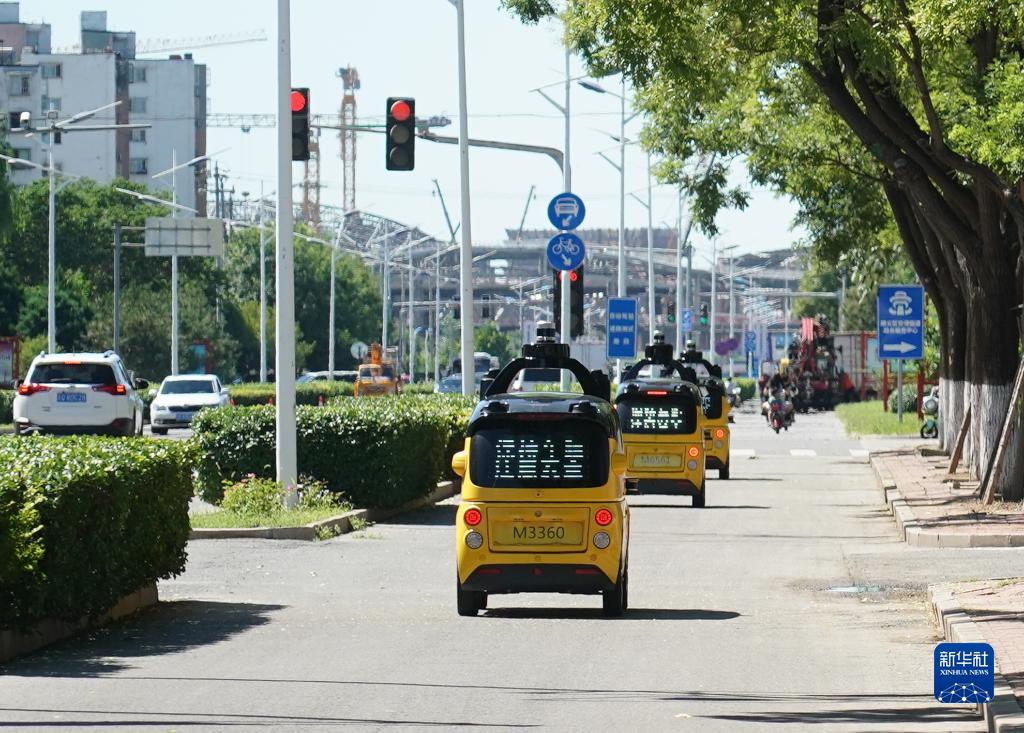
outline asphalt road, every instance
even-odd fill
[[[189,568],[182,577],[161,583],[162,604],[126,622],[16,661],[0,677],[0,726],[7,729],[232,730],[402,730],[478,728],[486,730],[687,731],[980,731],[985,728],[968,707],[940,705],[931,699],[933,645],[938,641],[923,599],[927,582],[1024,574],[1022,550],[930,550],[905,547],[880,504],[878,491],[859,444],[845,439],[833,415],[801,416],[789,433],[776,436],[754,415],[739,415],[734,444],[740,451],[729,482],[709,480],[708,508],[694,511],[685,499],[641,497],[633,501],[630,610],[623,619],[602,618],[599,597],[519,595],[493,598],[488,611],[476,618],[459,618],[455,612],[452,520],[454,504],[442,505],[324,543],[236,540],[191,542]]]

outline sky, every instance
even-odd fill
[[[419,118],[445,114],[453,123],[438,134],[458,135],[458,82],[455,8],[446,0],[292,0],[292,85],[309,87],[313,113],[338,113],[343,89],[336,70],[351,65],[358,69],[362,87],[357,93],[357,115],[382,119],[387,96],[414,96]],[[264,30],[268,41],[194,49],[195,61],[209,65],[209,112],[270,113],[275,110],[276,58],[276,2],[269,0],[181,0],[156,3],[133,0],[22,0],[21,21],[52,23],[54,49],[78,42],[81,10],[107,10],[109,30],[135,30],[139,39],[182,39]],[[499,7],[498,0],[466,0],[468,127],[471,137],[563,147],[564,116],[532,89],[564,80],[564,56],[558,23],[525,26]],[[357,145],[356,206],[445,238],[448,231],[432,181],[437,178],[455,223],[460,215],[458,147],[417,140],[415,172],[385,171],[383,135],[363,133]],[[518,227],[531,185],[536,185],[525,228],[547,228],[546,203],[563,188],[560,171],[551,159],[536,154],[471,148],[470,169],[473,240],[482,243],[501,241],[507,228]],[[619,220],[619,173],[597,154],[616,151],[608,133],[618,133],[618,99],[573,86],[571,97],[571,156],[573,189],[587,204],[585,227],[616,228]],[[738,245],[738,253],[789,247],[801,234],[790,229],[796,206],[766,190],[754,190],[749,209],[720,216],[720,246]],[[208,151],[231,148],[216,158],[238,193],[275,189],[275,130],[212,128],[208,132]],[[321,203],[343,204],[338,138],[325,130],[321,143]],[[626,190],[646,199],[646,155],[634,145],[626,154]],[[677,192],[667,185],[653,191],[653,223],[676,226]],[[648,214],[642,204],[627,195],[626,228],[646,227]],[[712,244],[698,233],[692,240],[699,255],[711,257]],[[639,117],[627,126],[627,137],[637,137],[644,121]],[[734,169],[735,182],[750,186],[741,165]],[[579,59],[572,59],[572,76],[586,74]],[[565,89],[559,85],[548,92],[561,101]],[[302,164],[294,164],[294,179],[302,177]],[[617,91],[616,78],[602,84]]]

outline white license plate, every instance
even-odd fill
[[[176,413],[175,416],[176,421],[181,422],[189,422],[192,418],[192,413]]]
[[[57,403],[85,403],[87,398],[85,394],[80,392],[59,392],[57,395]]]

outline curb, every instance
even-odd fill
[[[459,491],[454,481],[443,481],[438,483],[434,491],[424,497],[413,500],[394,509],[358,509],[302,526],[271,528],[264,527],[248,528],[224,528],[192,529],[189,540],[212,539],[241,539],[239,538],[315,541],[321,532],[329,530],[336,534],[344,534],[353,531],[353,522],[377,522],[431,505],[455,495]]]
[[[928,593],[930,609],[937,624],[942,630],[946,640],[951,642],[978,643],[987,642],[979,626],[962,610],[954,599],[949,586],[928,586]],[[988,733],[1024,733],[1024,711],[1009,685],[997,670],[995,676],[995,697],[991,703],[975,706],[986,722]]]
[[[0,665],[18,656],[32,652],[85,631],[97,628],[109,622],[123,618],[158,602],[157,586],[155,582],[140,588],[124,596],[116,602],[110,610],[92,619],[85,616],[74,622],[52,619],[43,620],[30,630],[24,633],[12,630],[0,630]]]
[[[906,500],[902,497],[895,480],[882,459],[882,454],[871,453],[869,461],[876,475],[884,502],[893,516],[901,539],[911,546],[941,548],[1024,547],[1024,533],[1016,534],[973,533],[944,531],[940,528],[925,529]]]

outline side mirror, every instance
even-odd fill
[[[15,379],[12,384],[12,389],[17,390],[22,383],[22,379]]]
[[[611,471],[617,476],[621,476],[627,471],[627,459],[625,453],[617,452],[611,455]]]
[[[453,455],[451,463],[452,469],[457,476],[461,477],[465,477],[467,465],[467,454],[465,450],[461,450]]]
[[[149,388],[149,384],[148,380],[144,379],[139,379],[135,381],[136,389],[141,390],[145,390]]]

